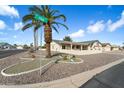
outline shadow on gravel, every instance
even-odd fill
[[[51,56],[54,57],[64,54],[65,53],[56,53]]]

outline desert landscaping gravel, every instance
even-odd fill
[[[119,54],[111,53],[107,54],[109,53],[100,53],[102,54],[97,54],[81,56],[77,56],[80,57],[83,61],[84,59],[84,62],[79,64],[74,64],[58,63],[54,64],[53,66],[49,68],[46,72],[41,75],[40,76],[40,71],[35,71],[30,73],[17,76],[8,77],[4,76],[1,75],[1,72],[0,75],[0,85],[13,85],[30,84],[43,82],[55,80],[63,78],[76,74],[89,70],[94,69],[94,68],[102,66],[117,60],[123,58],[124,58],[124,54],[123,56],[121,52],[120,56]],[[27,55],[27,52],[23,52],[25,53],[22,53],[7,57],[8,58],[0,59],[0,71],[4,68],[15,63],[18,63],[23,61],[19,58],[21,57],[25,57],[23,56]],[[40,52],[36,53],[42,56],[40,57],[44,57],[45,53],[44,51],[40,51]]]

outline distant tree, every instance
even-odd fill
[[[17,46],[17,44],[14,44],[13,47],[16,48]]]
[[[45,44],[40,48],[46,48],[46,44]]]
[[[124,49],[124,42],[122,48]]]
[[[32,48],[33,47],[33,43],[30,43],[30,48]]]
[[[73,41],[71,37],[69,36],[65,36],[63,39],[63,41],[68,41],[72,42]]]
[[[29,49],[29,47],[26,43],[23,47],[23,49]]]

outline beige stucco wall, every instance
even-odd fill
[[[80,50],[82,51],[78,50],[62,50],[58,52],[60,52],[69,54],[78,55],[88,55],[93,54],[102,53],[102,51],[96,50]]]
[[[54,51],[60,51],[61,50],[61,46],[55,42],[52,42],[51,45],[51,50]]]
[[[89,45],[88,50],[97,50],[102,51],[102,45],[100,43],[96,42],[95,41],[91,47]],[[99,47],[97,47],[98,44]]]
[[[115,51],[120,49],[117,47],[113,48],[112,47],[112,51]]]
[[[19,49],[23,49],[23,47],[19,46],[15,48]]]
[[[96,47],[97,43],[96,41],[92,46],[91,48],[89,45],[88,50],[72,50],[62,49],[62,46],[56,43],[57,42],[52,42],[51,45],[51,49],[52,51],[56,51],[64,53],[72,54],[77,55],[87,55],[91,54],[102,53],[102,46],[99,42],[98,45],[101,47],[97,48],[94,48],[95,45]],[[92,49],[92,50],[91,51],[91,49]]]
[[[103,51],[111,51],[111,46],[109,45],[105,45],[107,46],[103,47]]]

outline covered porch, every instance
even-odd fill
[[[70,44],[66,43],[67,44],[63,43],[65,44],[61,44],[61,49],[64,50],[81,50],[79,51],[84,50],[88,50],[88,46],[87,45],[77,44],[72,44],[74,43]]]

